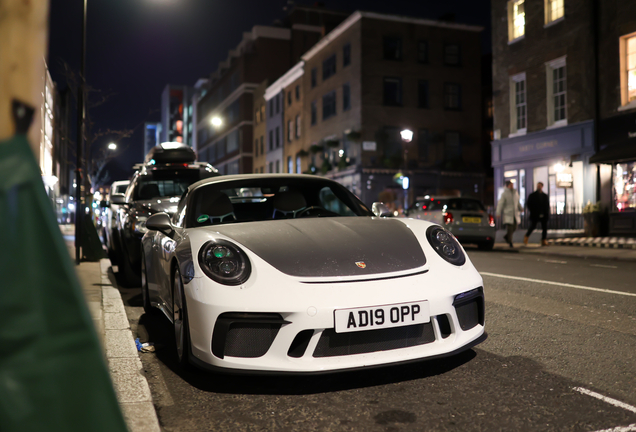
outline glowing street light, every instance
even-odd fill
[[[211,121],[212,126],[217,127],[217,128],[221,126],[222,125],[222,121],[220,117],[216,116],[212,118]]]
[[[116,150],[117,148],[117,144],[113,142],[112,142],[108,145],[108,149],[112,151]]]
[[[412,141],[414,133],[410,130],[409,129],[405,129],[400,132],[401,137],[404,142],[408,142],[407,143]]]

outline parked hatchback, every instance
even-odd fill
[[[448,230],[463,244],[477,244],[480,249],[489,250],[493,248],[495,240],[495,224],[494,217],[488,213],[482,203],[478,199],[455,197],[426,197],[417,200],[409,209],[407,215],[410,218],[426,220],[439,224]]]

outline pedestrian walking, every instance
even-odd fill
[[[530,235],[540,221],[542,229],[542,238],[541,242],[542,246],[547,246],[547,228],[550,211],[550,207],[549,198],[547,194],[543,192],[543,183],[538,181],[536,191],[531,193],[528,197],[526,205],[530,215],[530,226],[524,237],[524,244],[527,245]]]
[[[507,232],[504,238],[510,247],[514,247],[512,241],[514,233],[520,221],[520,214],[523,208],[520,204],[520,200],[518,192],[514,188],[512,181],[506,181],[506,187],[501,195],[497,205],[496,214],[501,217],[503,226],[506,227]]]

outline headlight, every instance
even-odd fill
[[[251,271],[251,267],[250,262],[247,256],[242,250],[232,243],[222,240],[206,242],[201,248],[198,255],[199,264],[205,274],[216,282],[227,285],[239,285],[245,282],[249,278]]]
[[[149,218],[145,216],[136,216],[132,223],[132,228],[134,232],[140,235],[144,235],[148,230],[146,227],[146,220]]]
[[[460,266],[464,264],[466,260],[465,256],[458,242],[452,234],[439,226],[432,226],[427,229],[426,234],[429,242],[431,245],[442,258],[448,262],[455,265]]]

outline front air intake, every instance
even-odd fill
[[[222,359],[226,356],[249,358],[261,357],[267,353],[282,325],[287,323],[280,314],[264,313],[224,313],[219,316],[215,325],[212,340],[212,351],[215,356]]]

